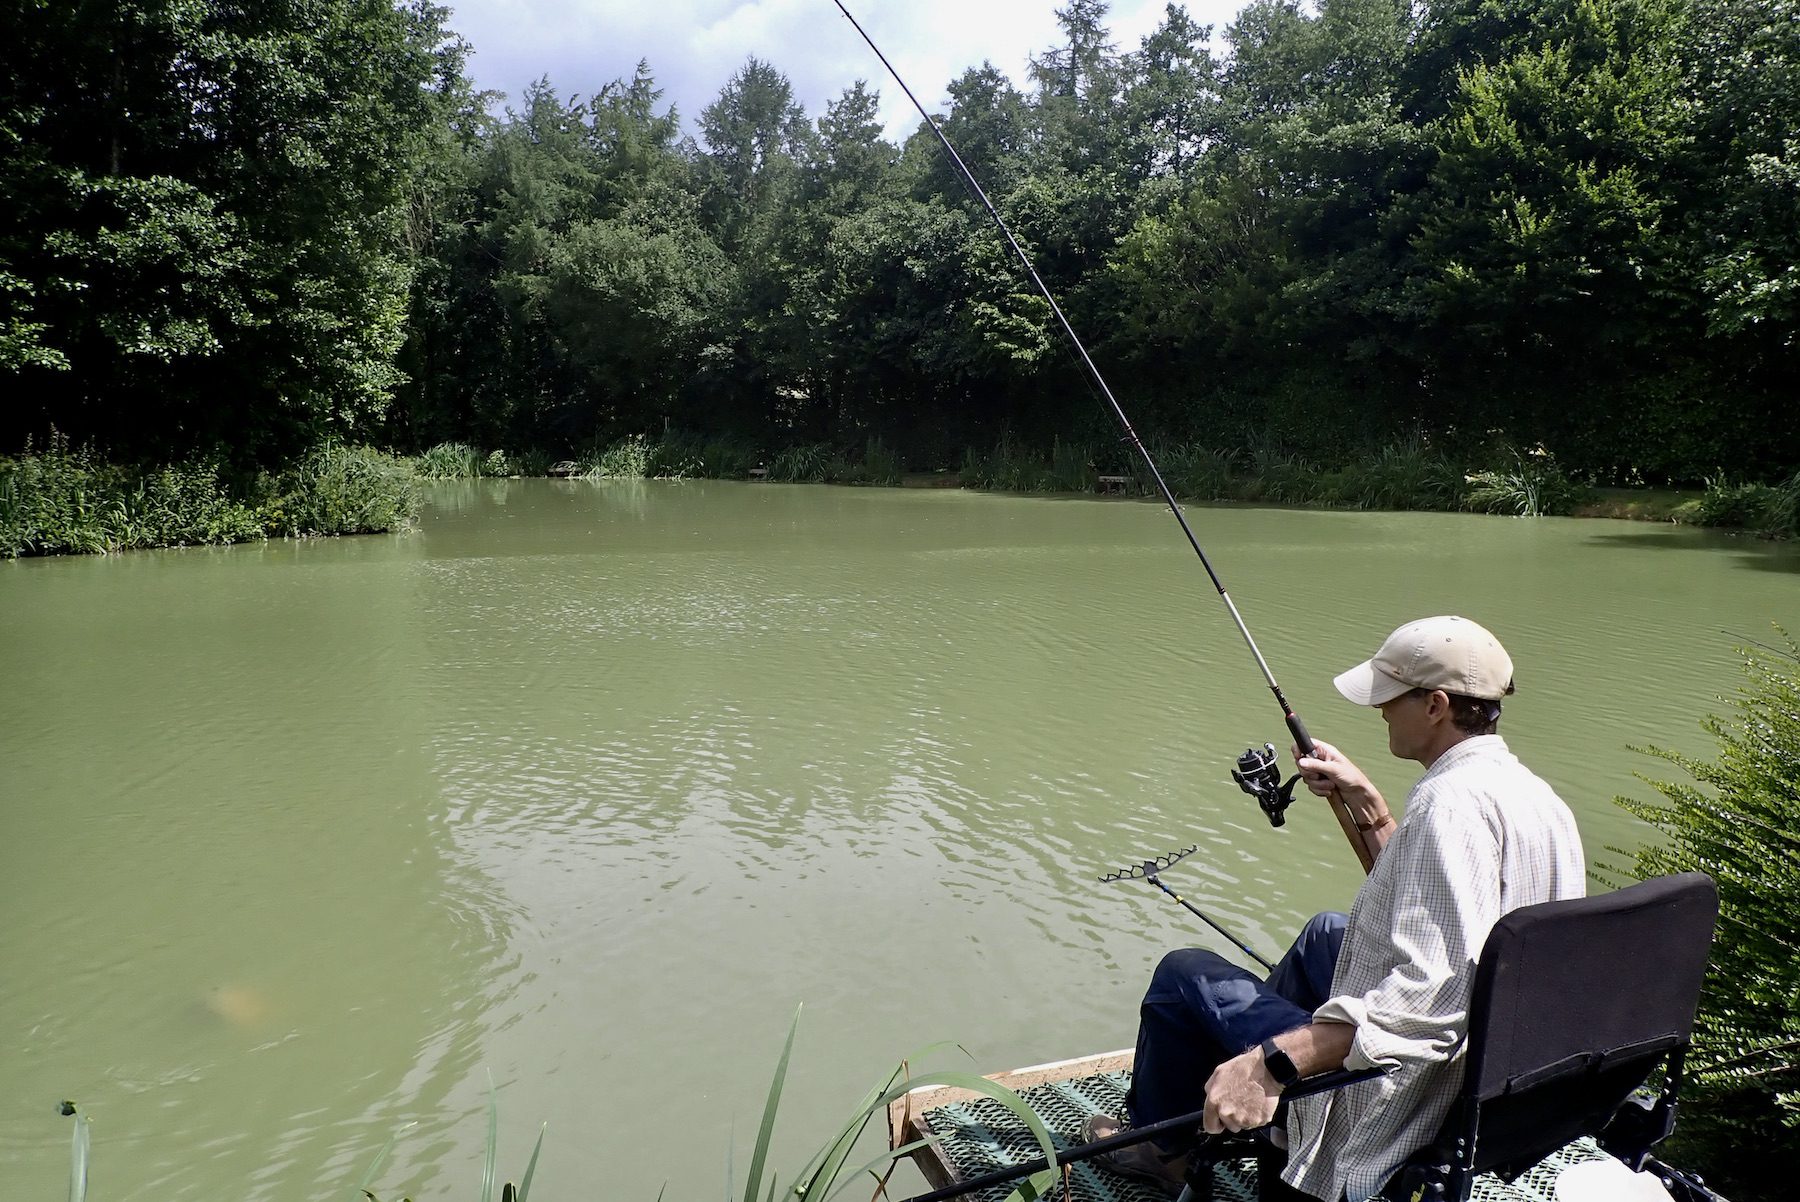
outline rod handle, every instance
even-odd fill
[[[1331,809],[1366,874],[1373,870],[1374,856],[1359,830],[1353,812],[1334,787],[1328,798]],[[1302,755],[1315,755],[1316,746],[1300,717],[1289,707],[1284,705],[1286,724]]]

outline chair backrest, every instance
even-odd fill
[[[1689,873],[1645,881],[1607,894],[1520,908],[1499,919],[1484,945],[1473,984],[1466,1070],[1460,1105],[1449,1123],[1469,1122],[1473,1131],[1444,1131],[1449,1138],[1473,1136],[1473,1172],[1535,1160],[1579,1135],[1596,1133],[1669,1051],[1688,1046],[1718,909],[1716,887],[1704,873]]]

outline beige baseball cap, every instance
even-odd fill
[[[1372,658],[1335,677],[1334,684],[1347,699],[1358,705],[1380,706],[1417,687],[1482,699],[1499,700],[1512,690],[1513,662],[1495,636],[1479,624],[1458,616],[1437,616],[1413,621],[1395,630]]]

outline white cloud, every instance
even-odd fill
[[[883,122],[892,139],[910,132],[918,121],[902,93],[830,0],[460,0],[450,22],[477,50],[469,68],[478,85],[516,99],[529,82],[545,74],[561,94],[591,94],[613,79],[628,77],[643,58],[691,130],[698,114],[750,55],[766,60],[786,74],[812,118],[859,77],[881,92]],[[1054,12],[1065,0],[845,0],[847,5],[929,109],[941,109],[948,103],[944,88],[967,68],[988,59],[1023,87],[1030,57],[1059,42]],[[1114,41],[1122,50],[1135,49],[1163,18],[1166,0],[1115,0],[1108,21]],[[1239,0],[1193,0],[1186,6],[1195,20],[1223,27],[1239,6]]]

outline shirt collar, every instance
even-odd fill
[[[1456,765],[1472,759],[1487,758],[1507,753],[1508,749],[1502,737],[1496,734],[1474,736],[1465,739],[1446,750],[1431,767],[1421,779],[1421,783],[1432,779]]]

